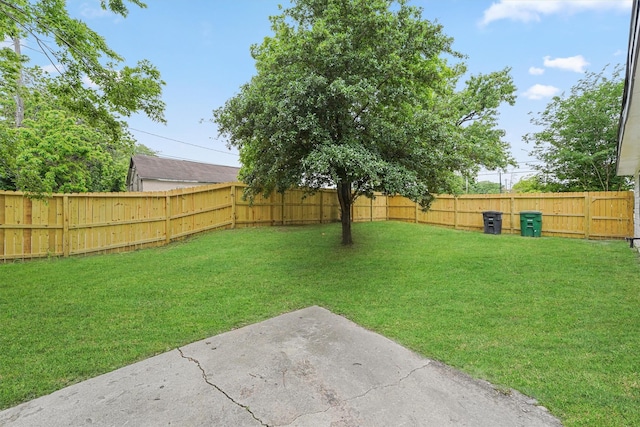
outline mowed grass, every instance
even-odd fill
[[[310,305],[320,305],[384,335],[428,357],[434,358],[491,382],[502,390],[513,388],[534,397],[568,426],[640,426],[640,259],[624,242],[599,242],[554,238],[526,238],[510,235],[490,235],[396,222],[354,224],[354,247],[340,247],[340,224],[302,227],[282,227],[215,232],[165,247],[130,253],[48,260],[0,265],[0,408],[5,408],[142,359],[212,335]]]

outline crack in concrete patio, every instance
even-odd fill
[[[204,369],[198,360],[184,354],[181,348],[177,348],[178,352],[180,353],[181,357],[195,364],[201,372],[202,376],[206,383],[214,388],[226,397],[230,401],[237,406],[242,408],[251,415],[253,419],[260,423],[263,427],[274,427],[267,424],[257,417],[253,411],[246,405],[244,405],[236,400],[230,395],[220,387],[209,380],[207,375]]]

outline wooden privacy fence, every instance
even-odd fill
[[[633,192],[589,192],[583,193],[497,194],[485,195],[465,195],[456,197],[448,195],[442,195],[437,198],[428,212],[421,212],[412,201],[397,196],[389,198],[389,220],[411,221],[468,230],[483,230],[484,226],[482,212],[487,211],[502,211],[502,233],[520,234],[520,211],[537,211],[542,213],[542,236],[550,236],[595,239],[622,239],[633,235],[633,213],[634,199]]]
[[[316,224],[340,221],[339,204],[334,190],[323,190],[306,197],[303,190],[295,189],[266,198],[257,197],[252,206],[242,198],[243,184],[233,183],[174,190],[164,192],[56,194],[46,200],[30,199],[20,192],[0,192],[0,259],[6,260],[105,252],[126,251],[144,247],[162,245],[186,236],[210,230],[262,226]],[[353,207],[352,218],[356,222],[396,220],[438,225],[467,230],[483,230],[482,212],[487,210],[502,211],[502,233],[520,233],[519,212],[525,210],[537,210],[543,213],[542,235],[600,239],[618,239],[633,235],[633,192],[602,193],[584,193],[440,196],[426,213],[408,199],[397,196],[378,196],[374,199],[359,198]]]

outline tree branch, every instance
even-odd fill
[[[368,107],[371,103],[370,99],[360,110],[354,117],[353,120],[354,123],[358,120],[361,115]],[[387,83],[390,78],[388,75],[376,88],[376,92],[377,92]]]

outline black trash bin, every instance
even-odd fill
[[[502,224],[502,212],[494,211],[483,211],[484,231],[485,234],[501,234]]]

